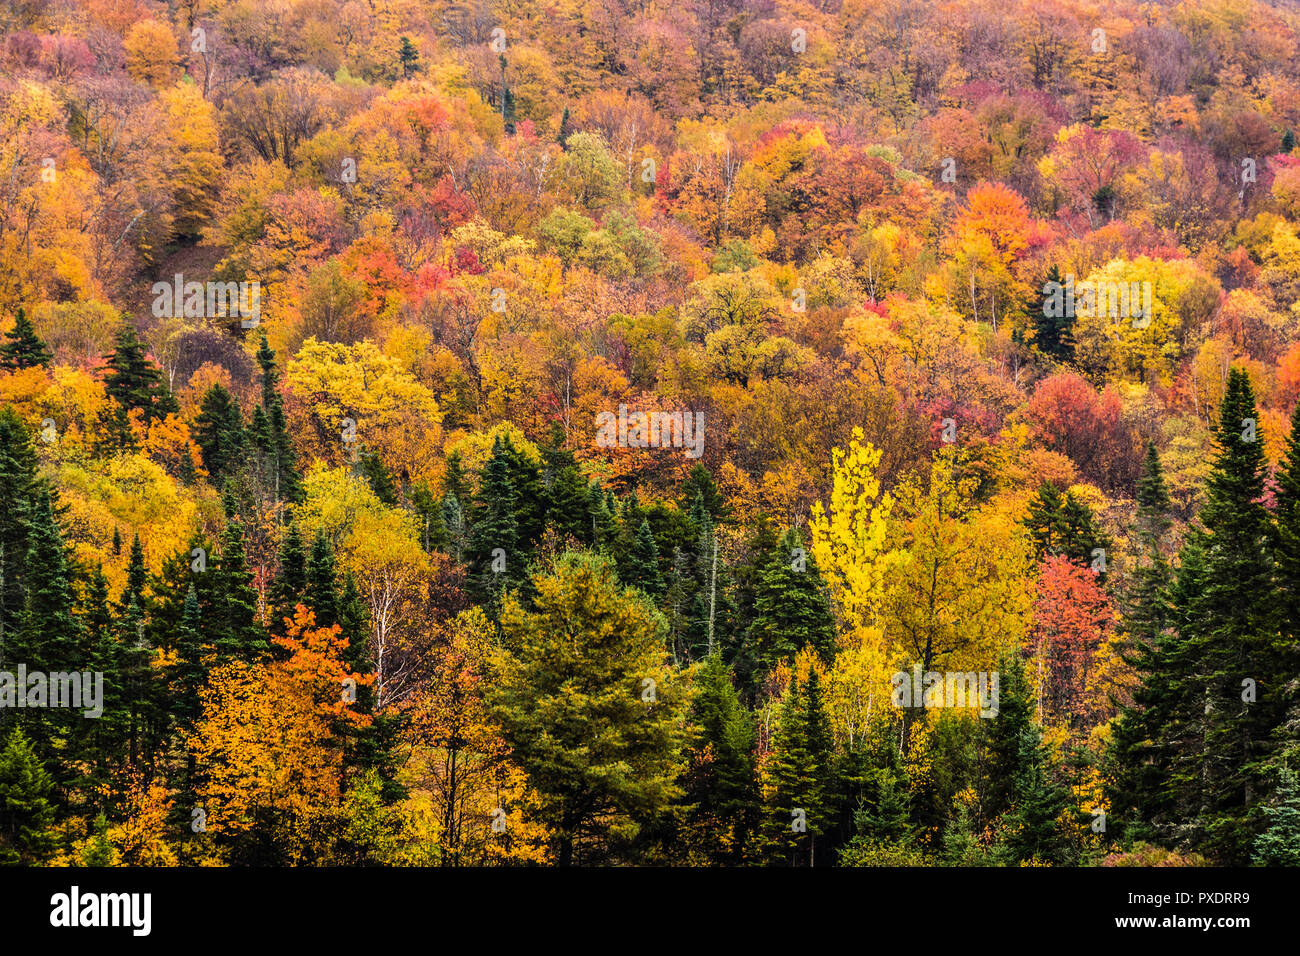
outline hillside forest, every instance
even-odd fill
[[[1300,861],[1300,9],[1256,0],[6,0],[0,27],[0,862],[32,866],[1276,866]]]

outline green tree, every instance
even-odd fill
[[[554,831],[557,862],[562,866],[606,858],[658,816],[682,793],[676,782],[681,766],[685,697],[675,674],[667,664],[660,618],[637,591],[619,586],[611,560],[603,556],[570,552],[557,558],[550,572],[536,577],[534,610],[526,611],[517,600],[508,599],[501,617],[503,646],[491,699],[506,738],[541,799],[541,816]]]
[[[0,754],[0,864],[8,865],[40,863],[54,850],[55,840],[49,830],[55,820],[55,808],[50,798],[54,782],[20,728],[10,731],[4,750]]]
[[[37,336],[22,307],[17,310],[13,329],[6,333],[6,342],[0,346],[0,368],[11,371],[36,367],[49,367],[53,360],[53,355],[42,340]]]

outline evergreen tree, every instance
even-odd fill
[[[511,462],[506,442],[499,438],[494,444],[493,452],[483,469],[474,523],[470,537],[469,558],[471,585],[478,594],[495,602],[507,586],[519,580],[526,560],[521,548],[522,537],[516,517],[520,510],[518,493],[511,477]]]
[[[795,675],[781,704],[767,769],[770,780],[766,828],[768,845],[773,858],[794,865],[816,866],[820,838],[830,823],[831,764],[833,757],[833,746],[828,719],[823,708],[816,670],[810,668],[803,687]],[[832,859],[822,859],[823,864],[832,863]]]
[[[682,484],[679,502],[683,510],[688,510],[694,507],[697,497],[701,500],[702,507],[708,514],[711,522],[715,524],[726,521],[730,516],[725,500],[711,474],[703,464],[697,462]]]
[[[1108,549],[1112,546],[1109,537],[1097,526],[1090,508],[1070,493],[1063,493],[1050,482],[1043,482],[1031,503],[1024,523],[1035,545],[1037,559],[1041,560],[1047,555],[1062,554],[1084,567],[1093,565],[1095,549]]]
[[[306,584],[304,605],[313,611],[316,625],[320,627],[329,627],[341,622],[338,596],[335,559],[333,549],[324,534],[318,531],[306,568]]]
[[[1065,790],[1051,779],[1050,749],[1043,743],[1038,727],[1032,724],[1020,734],[1017,763],[1013,780],[1011,809],[1003,820],[1004,834],[1001,848],[1011,861],[1020,862],[1035,860],[1048,863],[1065,863],[1066,843],[1057,821],[1067,808],[1068,800]]]
[[[692,745],[687,751],[689,762],[684,781],[685,802],[690,808],[688,816],[689,831],[702,835],[710,861],[722,865],[737,865],[752,860],[760,812],[754,750],[756,731],[751,715],[741,704],[728,669],[717,652],[705,659],[700,669],[696,693],[690,709],[690,723],[696,730]]]
[[[1026,310],[1035,331],[1034,344],[1039,351],[1055,361],[1064,363],[1073,361],[1075,345],[1073,335],[1075,316],[1063,306],[1063,299],[1053,291],[1063,288],[1064,282],[1057,266],[1053,265],[1045,275],[1043,283],[1031,293]]]
[[[1284,769],[1272,804],[1262,808],[1264,829],[1255,840],[1253,847],[1252,861],[1255,865],[1300,867],[1300,792],[1295,775],[1292,771]]]
[[[54,782],[20,728],[14,728],[8,736],[4,750],[0,754],[0,865],[31,864],[43,862],[56,848],[56,841],[50,830],[55,820],[55,807],[51,799]]]
[[[6,334],[7,341],[0,347],[0,368],[10,371],[36,367],[48,368],[53,360],[53,355],[42,340],[37,336],[22,307],[17,310],[13,329]]]
[[[123,608],[133,595],[139,605],[144,606],[144,592],[148,576],[142,544],[138,535],[133,535],[133,540],[128,562],[126,586],[121,597],[120,604]]]
[[[303,602],[308,589],[307,558],[297,523],[291,523],[284,532],[279,551],[279,572],[272,583],[269,601],[272,616],[270,629],[273,633],[284,634],[284,618],[293,619],[296,606]]]
[[[663,593],[664,587],[659,565],[658,549],[647,520],[643,519],[637,533],[635,543],[620,571],[620,578],[627,586],[636,587],[653,597]]]
[[[1137,562],[1123,606],[1124,659],[1144,681],[1135,691],[1133,705],[1123,708],[1115,725],[1109,757],[1113,764],[1111,802],[1118,831],[1127,835],[1146,833],[1144,820],[1153,809],[1152,797],[1160,791],[1161,768],[1149,760],[1147,744],[1155,730],[1150,721],[1159,718],[1158,702],[1152,696],[1168,645],[1165,634],[1172,618],[1168,595],[1174,576],[1164,551],[1164,540],[1170,524],[1170,502],[1159,459],[1152,443],[1148,448],[1137,491],[1137,511],[1133,534],[1138,546]]]
[[[146,423],[176,410],[174,399],[165,387],[159,370],[148,357],[145,344],[139,340],[135,329],[130,321],[126,321],[117,335],[114,350],[106,359],[107,369],[104,379],[106,392],[124,412],[140,409]]]
[[[214,643],[219,656],[224,659],[237,659],[252,662],[270,649],[265,633],[257,622],[257,594],[251,584],[251,574],[247,566],[244,548],[243,529],[239,521],[230,519],[222,535],[219,556],[212,571],[214,591]]]
[[[195,424],[194,439],[199,448],[202,461],[214,486],[219,486],[224,478],[242,466],[245,441],[244,421],[237,399],[220,384],[216,383],[205,394]]]
[[[758,573],[754,593],[754,614],[749,641],[755,649],[760,667],[769,670],[781,661],[791,659],[806,646],[814,648],[825,663],[830,663],[835,651],[835,625],[827,595],[819,573],[810,556],[804,551],[802,538],[793,527],[783,535],[774,551]]]
[[[36,455],[28,429],[12,408],[7,405],[0,409],[0,498],[5,502],[0,512],[0,666],[9,666],[17,661],[10,646],[20,625],[23,606],[25,601],[24,570],[30,544],[31,514],[38,488]]]
[[[616,852],[618,833],[630,833],[656,819],[681,792],[677,785],[686,698],[667,662],[657,614],[637,591],[619,587],[610,559],[586,553],[568,553],[556,559],[553,573],[538,577],[533,611],[524,610],[517,601],[507,601],[500,620],[505,658],[489,697],[506,739],[540,799],[540,818],[552,828],[558,865],[606,858]]]
[[[360,470],[378,500],[382,503],[395,508],[398,504],[398,493],[393,477],[379,456],[370,450],[361,453],[359,464]]]
[[[1231,369],[1215,432],[1217,454],[1206,487],[1206,502],[1199,517],[1205,529],[1204,590],[1191,598],[1196,618],[1188,635],[1204,695],[1204,734],[1198,762],[1202,788],[1198,820],[1210,849],[1230,861],[1243,862],[1244,847],[1250,845],[1250,814],[1259,801],[1267,759],[1276,747],[1274,732],[1284,718],[1283,686],[1292,675],[1282,670],[1290,655],[1280,634],[1274,585],[1273,534],[1269,513],[1262,501],[1267,466],[1252,387],[1245,371],[1238,367]],[[1254,693],[1242,686],[1253,680]]]

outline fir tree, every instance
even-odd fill
[[[470,538],[469,560],[472,585],[479,595],[497,600],[504,589],[511,583],[518,580],[525,562],[520,546],[522,537],[516,518],[519,508],[519,496],[511,476],[510,456],[506,450],[507,443],[498,437],[493,452],[483,469],[474,523]]]
[[[10,646],[20,625],[25,596],[23,581],[31,534],[31,514],[38,487],[36,472],[37,460],[28,429],[11,407],[7,405],[0,410],[0,497],[5,503],[0,512],[0,666],[8,666],[16,661]]]
[[[756,730],[752,718],[740,702],[729,671],[716,652],[703,661],[690,713],[691,724],[698,729],[696,738],[688,751],[689,769],[684,780],[684,803],[689,806],[688,822],[692,832],[703,831],[710,860],[721,865],[739,865],[753,858],[760,808],[754,752]]]
[[[306,587],[302,603],[313,611],[316,625],[320,627],[330,627],[340,622],[335,560],[333,549],[323,533],[317,532],[306,568]]]
[[[658,550],[647,520],[643,519],[637,533],[635,543],[620,571],[620,578],[627,586],[636,587],[653,597],[663,593],[664,587],[659,565]]]
[[[823,709],[816,670],[810,668],[803,687],[795,674],[781,704],[767,769],[770,795],[767,801],[767,841],[774,858],[793,865],[816,866],[819,840],[830,822],[830,768],[834,750],[828,720]]]
[[[760,666],[769,670],[783,660],[790,660],[805,647],[813,647],[825,663],[831,662],[835,648],[835,626],[828,598],[816,566],[805,552],[802,539],[797,530],[792,528],[785,533],[757,576],[754,591],[754,614],[749,642],[754,646]]]
[[[237,659],[252,662],[270,649],[265,634],[257,622],[257,594],[251,584],[251,575],[246,562],[242,525],[238,520],[230,519],[222,535],[219,556],[212,571],[214,591],[214,641],[218,654],[224,659]]]
[[[214,486],[219,486],[224,478],[242,465],[245,436],[243,417],[237,399],[218,382],[210,388],[202,400],[200,412],[195,421],[195,441],[199,448],[202,461]]]
[[[284,618],[293,619],[296,606],[304,601],[308,586],[307,569],[307,557],[297,523],[291,523],[285,531],[279,550],[279,571],[272,584],[269,603],[272,609],[271,632],[279,634],[284,634]]]
[[[43,862],[56,848],[56,840],[50,831],[55,819],[55,807],[52,801],[53,781],[21,729],[15,728],[10,732],[0,758],[0,865],[30,864]]]
[[[106,357],[107,371],[104,378],[106,392],[124,412],[140,409],[146,423],[175,410],[175,401],[165,387],[159,370],[148,357],[145,344],[139,340],[133,325],[127,320],[117,335],[114,351]]]
[[[1274,731],[1284,718],[1282,688],[1290,676],[1281,669],[1289,658],[1279,631],[1274,585],[1273,530],[1263,499],[1266,463],[1252,386],[1244,370],[1235,366],[1230,372],[1215,434],[1218,451],[1206,488],[1206,502],[1200,515],[1205,534],[1204,590],[1191,598],[1196,618],[1189,637],[1204,693],[1204,734],[1198,762],[1202,786],[1199,820],[1212,851],[1239,863],[1249,840],[1249,814],[1258,802],[1266,760],[1276,746]],[[1242,687],[1253,680],[1254,694]]]
[[[48,368],[53,360],[53,355],[36,333],[21,306],[16,313],[14,327],[6,335],[7,340],[0,348],[0,368],[9,371],[38,367]]]
[[[1075,318],[1072,310],[1064,309],[1062,293],[1055,291],[1063,289],[1064,282],[1057,266],[1053,265],[1045,275],[1043,283],[1031,293],[1026,310],[1035,331],[1034,344],[1039,351],[1055,361],[1064,363],[1074,361],[1074,346],[1073,329]]]
[[[1273,803],[1262,808],[1264,829],[1254,841],[1252,859],[1254,865],[1300,867],[1300,791],[1295,774],[1291,770],[1283,769]]]

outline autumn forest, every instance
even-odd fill
[[[5,0],[0,28],[0,863],[31,866],[508,866],[1055,867],[1300,865],[1300,8],[1278,0]]]

